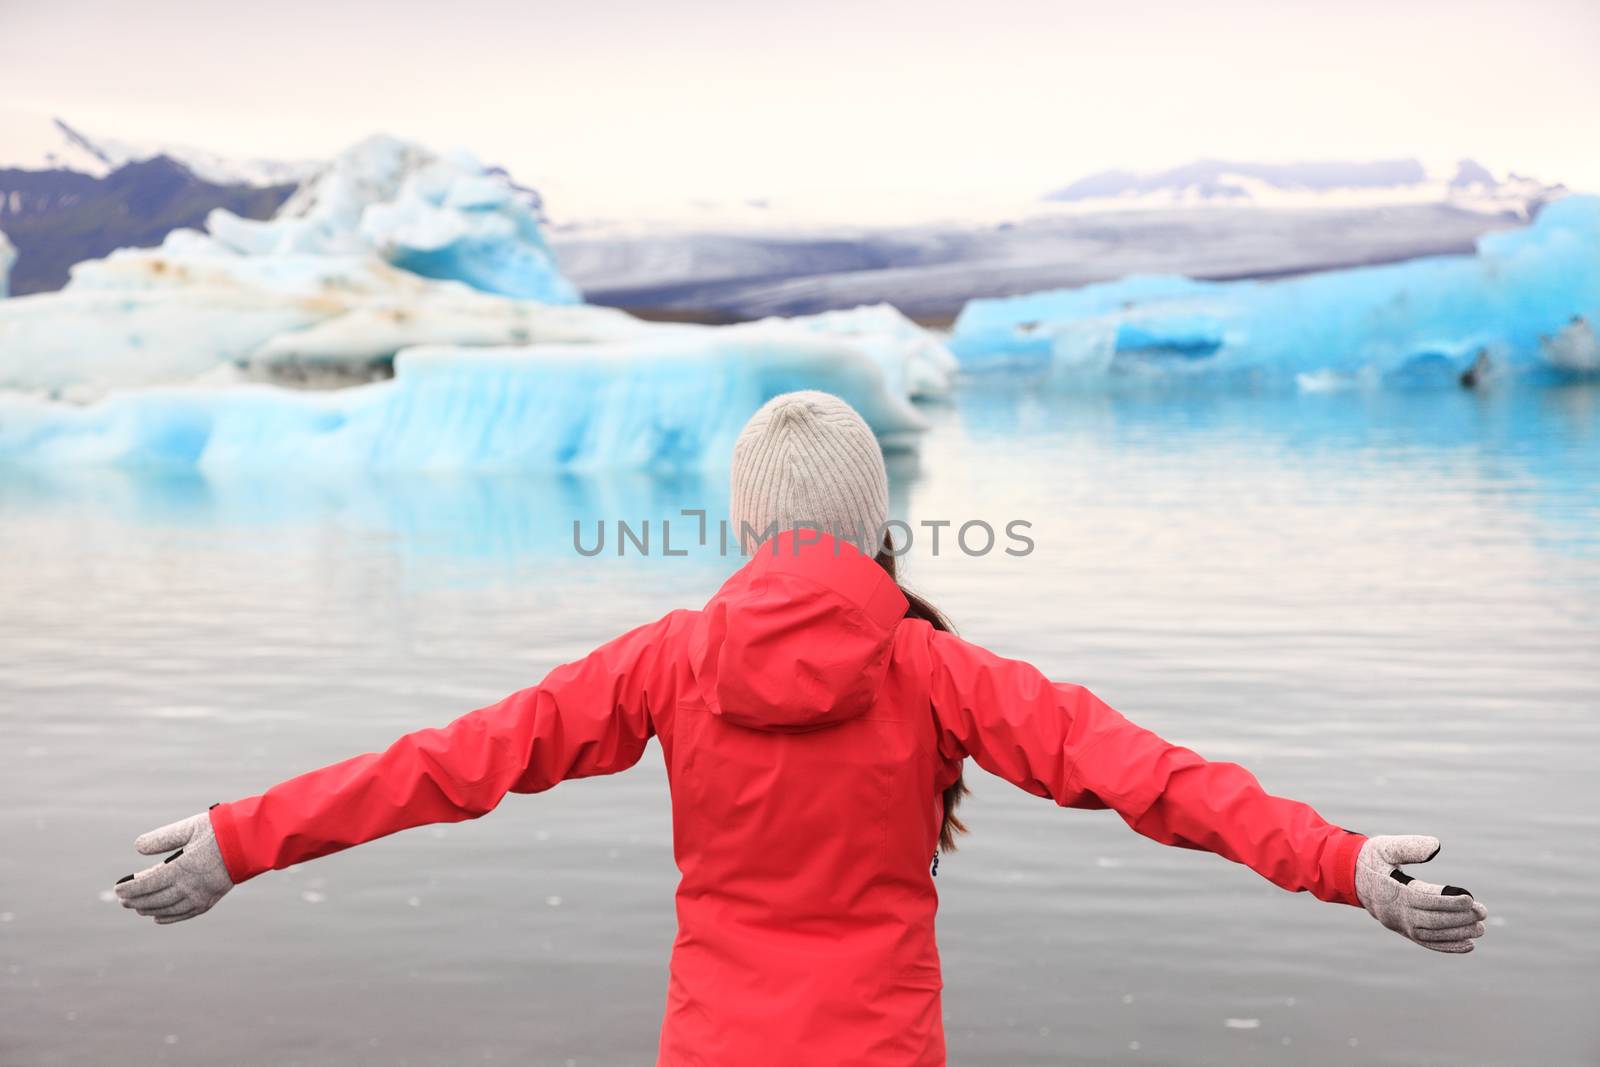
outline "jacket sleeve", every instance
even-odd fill
[[[671,615],[613,640],[582,659],[554,669],[541,683],[464,715],[445,727],[408,733],[381,752],[362,755],[286,780],[260,795],[211,808],[212,822],[228,872],[235,883],[415,826],[476,818],[494,809],[507,792],[532,793],[551,788],[562,780],[618,772],[636,764],[653,732],[651,711],[671,696],[661,691],[671,685],[664,645],[673,620]]]
[[[1358,905],[1354,873],[1356,855],[1366,838],[1325,822],[1309,805],[1267,793],[1248,771],[1233,763],[1210,762],[1130,722],[1081,686],[1052,682],[1030,665],[1000,657],[944,632],[931,634],[932,663],[931,696],[943,751],[953,759],[969,755],[985,769],[1040,797],[1049,797],[1065,807],[1114,809],[1136,832],[1164,844],[1209,851],[1245,865],[1285,890],[1310,892],[1321,900]]]

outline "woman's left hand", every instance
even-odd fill
[[[1476,939],[1484,935],[1487,909],[1463,888],[1420,881],[1400,870],[1401,864],[1429,862],[1440,850],[1440,842],[1436,838],[1418,835],[1370,837],[1358,852],[1356,864],[1356,889],[1362,905],[1384,926],[1426,948],[1444,953],[1465,953],[1473,951]]]

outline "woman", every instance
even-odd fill
[[[1487,912],[1461,889],[1414,881],[1397,866],[1431,859],[1439,843],[1428,837],[1363,837],[1324,822],[1308,805],[1268,795],[1242,767],[1207,761],[1134,725],[1088,692],[954,637],[931,608],[897,587],[891,554],[869,558],[835,533],[883,531],[888,487],[881,450],[862,418],[839,398],[807,391],[774,398],[752,417],[733,450],[731,519],[734,531],[776,531],[700,610],[678,610],[554,671],[539,684],[437,729],[411,733],[388,748],[310,773],[141,836],[140,853],[179,852],[117,884],[124,905],[165,924],[195,917],[244,880],[413,826],[481,816],[510,792],[540,792],[566,779],[617,772],[636,763],[652,735],[660,739],[671,786],[679,916],[658,1062],[669,1065],[828,1064],[942,1065],[944,1053],[931,857],[951,844],[964,758],[1060,806],[1115,809],[1134,830],[1163,843],[1208,850],[1250,867],[1282,888],[1365,908],[1384,925],[1438,952],[1470,952]]]

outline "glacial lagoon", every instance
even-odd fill
[[[968,382],[947,402],[920,405],[931,427],[919,451],[892,456],[895,514],[909,521],[1031,522],[1032,554],[970,556],[921,536],[906,560],[908,582],[948,612],[964,636],[1088,686],[1132,718],[1213,758],[1244,762],[1270,789],[1312,802],[1327,818],[1366,833],[1435,833],[1445,845],[1428,874],[1467,886],[1491,907],[1489,934],[1470,958],[1426,954],[1352,910],[1281,892],[1239,866],[1139,839],[1111,813],[1062,810],[970,768],[969,834],[938,866],[947,1027],[953,1063],[1579,1063],[1599,1053],[1600,923],[1597,795],[1591,766],[1600,727],[1600,389],[1592,386],[1425,391],[1072,393],[1004,373]],[[11,1064],[651,1063],[665,990],[674,880],[664,774],[656,747],[630,772],[516,797],[480,821],[410,832],[248,884],[199,921],[158,929],[107,901],[110,884],[140,863],[130,844],[138,832],[498,699],[627,627],[706,598],[736,563],[711,551],[585,558],[572,549],[572,521],[655,520],[727,505],[721,474],[246,474],[124,467],[7,468],[0,476],[0,713],[8,752],[0,786],[0,1059]]]

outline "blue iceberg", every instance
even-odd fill
[[[206,231],[174,230],[158,249],[121,249],[102,259],[77,264],[62,291],[7,302],[0,309],[0,387],[87,401],[114,389],[187,381],[218,368],[238,368],[246,377],[337,384],[385,376],[395,352],[415,344],[521,345],[551,341],[608,340],[638,332],[646,325],[612,310],[582,306],[578,292],[557,268],[540,230],[538,196],[465,156],[446,157],[391,137],[373,137],[345,151],[303,183],[272,220],[255,222],[218,209],[207,216]]]
[[[1170,277],[1138,277],[1082,289],[970,302],[956,322],[950,348],[968,364],[996,361],[1047,363],[1056,381],[1086,386],[1121,381],[1229,381],[1323,389],[1367,385],[1411,387],[1495,378],[1557,381],[1600,373],[1594,325],[1600,315],[1600,197],[1575,196],[1547,205],[1530,227],[1481,237],[1475,255],[1433,257],[1392,265],[1325,272],[1286,280],[1209,283]]]
[[[575,286],[561,274],[540,229],[540,205],[536,195],[463,153],[445,157],[392,137],[376,136],[347,149],[300,186],[273,219],[263,222],[245,219],[219,209],[208,216],[207,229],[224,247],[244,255],[316,254],[321,255],[373,254],[390,264],[424,277],[459,281],[484,292],[555,304],[578,303],[581,298]]]
[[[1052,290],[1001,298],[971,300],[964,305],[953,326],[949,347],[963,362],[1048,358],[1055,329],[1060,323],[1112,314],[1148,301],[1204,295],[1222,288],[1218,283],[1206,283],[1175,275],[1134,276],[1111,282],[1096,283],[1074,289]]]
[[[35,467],[93,464],[227,471],[293,471],[299,476],[325,471],[378,470],[486,471],[714,468],[727,462],[734,439],[747,416],[769,397],[797,388],[821,388],[855,404],[889,449],[908,446],[926,425],[904,396],[888,391],[881,368],[858,348],[828,337],[811,337],[779,324],[659,331],[633,341],[484,348],[421,346],[398,355],[393,380],[328,391],[294,390],[259,384],[170,386],[118,391],[95,403],[80,406],[16,393],[0,393],[0,462]]]
[[[793,388],[827,389],[853,402],[890,447],[908,444],[924,426],[909,398],[947,393],[958,363],[941,342],[887,305],[726,327],[646,322],[615,309],[585,305],[555,269],[538,228],[536,202],[498,173],[381,137],[346,152],[300,189],[273,221],[254,222],[214,211],[204,231],[174,230],[158,249],[125,249],[76,266],[65,289],[0,303],[0,464],[43,466],[105,464],[203,470],[405,470],[542,471],[587,468],[683,468],[724,463],[737,427],[767,398]]]

